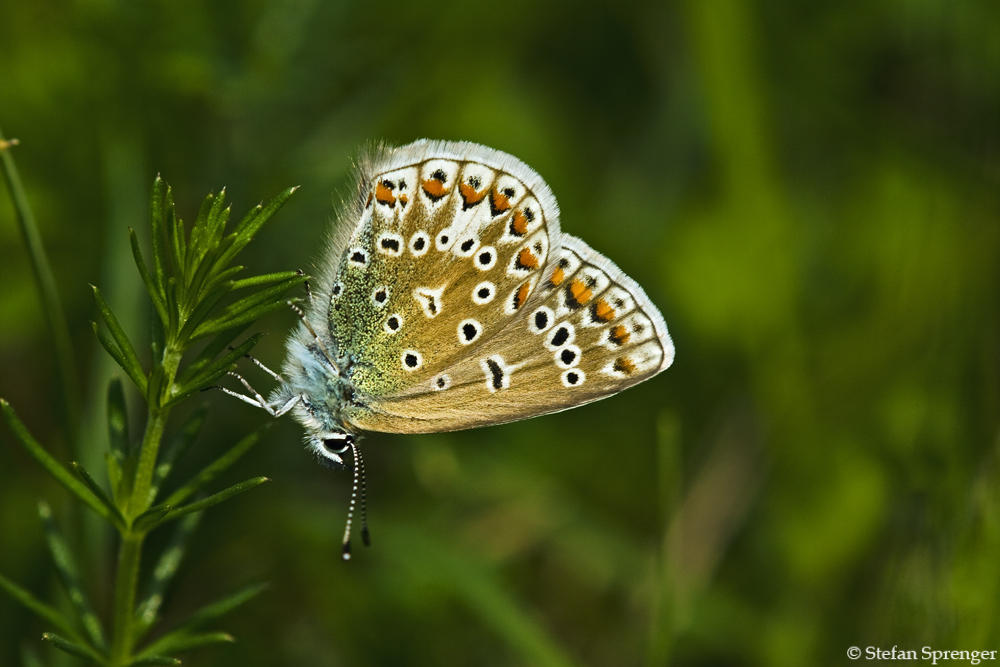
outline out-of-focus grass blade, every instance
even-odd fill
[[[183,558],[188,541],[203,516],[201,513],[191,513],[179,522],[168,544],[162,553],[153,571],[148,590],[136,612],[137,622],[135,640],[138,641],[156,622],[168,587],[178,570]]]
[[[163,637],[151,644],[147,651],[151,653],[182,652],[217,643],[232,643],[236,640],[229,634],[222,632],[212,632],[192,634],[176,631]]]
[[[250,337],[239,346],[231,350],[224,356],[184,383],[178,385],[168,404],[169,405],[177,402],[208,387],[223,375],[242,357],[250,352],[264,334],[258,333]]]
[[[261,476],[244,481],[232,486],[203,500],[170,510],[168,514],[159,521],[155,522],[154,526],[173,520],[194,512],[199,512],[264,483],[270,481],[267,477]]]
[[[39,600],[31,593],[0,574],[0,588],[25,607],[56,627],[62,632],[70,636],[77,641],[83,641],[69,620],[64,617],[60,611]]]
[[[173,506],[178,506],[201,488],[236,462],[258,442],[260,438],[270,425],[268,424],[246,436],[224,454],[203,469],[190,481],[168,497],[164,502]]]
[[[94,661],[102,665],[108,664],[102,655],[86,645],[75,643],[53,633],[45,632],[42,637],[42,640],[67,653],[78,657]]]
[[[33,646],[27,644],[23,644],[21,653],[22,667],[46,667],[39,657]]]
[[[110,522],[114,522],[112,516],[105,505],[81,482],[59,463],[34,439],[21,421],[12,407],[6,400],[0,398],[0,406],[9,427],[26,451],[69,491],[95,512]]]
[[[175,464],[187,451],[199,435],[207,417],[208,411],[207,406],[202,405],[190,414],[170,441],[163,449],[159,462],[154,472],[152,484],[152,492],[154,497],[171,472]]]
[[[90,491],[95,495],[107,509],[111,517],[112,522],[115,526],[124,529],[126,521],[115,504],[107,494],[86,470],[77,462],[71,462],[71,466]]]
[[[179,659],[167,656],[159,655],[150,655],[150,656],[138,659],[130,663],[130,667],[172,666],[181,665],[182,663]]]
[[[70,549],[55,524],[50,507],[45,502],[40,502],[38,508],[39,515],[43,524],[47,542],[60,579],[75,610],[92,644],[99,649],[103,650],[106,644],[101,624],[90,605],[81,587],[77,568]]]

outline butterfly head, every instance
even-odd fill
[[[322,464],[332,468],[342,468],[347,466],[345,458],[355,443],[355,435],[341,429],[336,429],[330,431],[313,434],[309,440],[309,448],[313,450]]]

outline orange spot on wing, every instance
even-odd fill
[[[443,197],[447,191],[443,182],[433,178],[423,181],[422,186],[423,191],[433,200],[437,200]]]
[[[516,264],[516,267],[520,269],[529,270],[536,268],[539,264],[537,257],[532,253],[531,249],[526,247],[519,252]]]
[[[518,310],[526,301],[530,293],[530,283],[528,282],[522,284],[514,296],[513,303],[514,310]]]
[[[562,267],[557,267],[554,271],[550,279],[550,283],[555,287],[559,287],[565,279],[565,273]]]
[[[622,346],[630,339],[630,333],[626,327],[622,325],[616,325],[609,330],[609,340],[617,346]]]
[[[620,357],[615,360],[613,367],[613,370],[629,375],[635,372],[637,368],[634,362],[629,357]]]
[[[466,183],[462,183],[460,186],[460,192],[465,202],[465,209],[479,203],[485,198],[487,191],[478,192],[470,185]]]
[[[491,212],[494,217],[510,209],[511,207],[508,196],[502,192],[495,189],[493,189],[491,193]]]
[[[526,235],[528,228],[528,221],[523,211],[522,210],[518,210],[513,217],[510,224],[510,232],[514,235],[519,237]]]
[[[573,308],[578,308],[590,300],[592,296],[592,292],[580,279],[573,279],[567,287],[566,294],[567,305]]]
[[[614,319],[616,314],[615,310],[602,298],[592,305],[592,317],[595,322],[608,322]]]
[[[393,207],[396,201],[396,197],[392,193],[390,188],[386,186],[385,182],[381,182],[376,185],[375,192],[375,198],[378,202],[386,205],[390,207]]]
[[[404,207],[408,202],[408,197],[405,195],[400,195],[398,199]]]

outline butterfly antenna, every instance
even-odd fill
[[[362,542],[366,548],[371,544],[367,521],[366,504],[366,478],[363,460],[356,445],[354,444],[355,466],[360,468],[360,490],[361,494],[360,501],[361,525],[361,530]]]
[[[287,303],[299,317],[301,321],[315,340],[325,359],[337,374],[340,375],[339,369],[333,360],[332,356],[326,348],[321,339],[310,324],[303,311],[292,301],[288,301]]]
[[[354,477],[350,505],[343,539],[342,554],[344,560],[349,560],[351,556],[351,531],[355,506],[356,508],[359,486],[362,490],[362,508],[364,508],[364,479],[363,464],[357,447],[354,442],[350,442],[351,447],[354,458]],[[363,541],[368,545],[366,518],[364,518],[364,509],[362,509],[362,531]]]

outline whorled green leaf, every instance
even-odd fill
[[[271,480],[267,477],[259,476],[234,485],[207,498],[181,507],[169,509],[165,516],[158,521],[153,522],[150,529],[194,512],[199,512]]]
[[[225,453],[203,469],[188,482],[168,497],[164,502],[175,507],[179,505],[213,479],[233,465],[257,443],[263,434],[271,426],[268,424],[253,432],[242,439]]]
[[[10,404],[5,399],[0,399],[0,407],[3,411],[6,422],[18,441],[32,457],[40,464],[62,485],[85,504],[98,514],[110,522],[114,521],[113,517],[106,506],[80,481],[71,473],[54,459],[31,435]]]
[[[239,328],[229,329],[220,333],[208,342],[177,378],[176,382],[180,387],[190,384],[192,379],[199,374],[215,360],[217,356],[227,349],[230,345],[247,327],[246,325]]]
[[[291,288],[307,281],[307,276],[296,274],[295,276],[273,286],[260,290],[229,305],[215,317],[205,321],[198,325],[191,335],[191,340],[196,340],[258,319],[265,314],[285,306],[286,302],[280,299],[281,295]]]
[[[50,507],[45,502],[40,502],[38,508],[39,515],[43,524],[48,546],[61,582],[74,609],[92,644],[97,648],[103,650],[106,644],[102,627],[87,598],[81,585],[76,564],[69,547],[55,523]]]
[[[92,286],[98,311],[106,325],[125,362],[123,368],[135,382],[136,377],[142,378],[145,374],[140,362],[132,345],[106,301],[99,288]],[[146,388],[144,383],[136,382],[141,391]]]
[[[166,283],[167,252],[164,246],[167,238],[166,229],[165,195],[168,187],[158,174],[153,185],[150,210],[151,238],[154,272],[152,276],[156,290],[165,303],[167,297],[165,289]]]
[[[134,532],[141,533],[147,532],[157,525],[156,524],[169,514],[173,507],[165,504],[158,504],[148,509],[137,517],[132,524],[132,528]]]
[[[163,449],[152,480],[152,492],[154,499],[158,491],[171,472],[175,464],[191,446],[200,433],[208,414],[208,406],[200,406],[187,417],[179,429]]]
[[[231,245],[219,257],[214,264],[217,269],[227,266],[255,236],[263,225],[281,208],[298,188],[296,185],[281,192],[265,206],[259,206],[252,209],[237,226],[231,235],[227,237],[232,239]]]
[[[109,479],[113,498],[117,506],[121,507],[128,496],[134,471],[135,458],[132,454],[130,440],[127,410],[122,382],[116,377],[110,381],[107,394],[106,407],[109,443],[109,451],[106,455]]]
[[[165,302],[165,296],[160,285],[154,279],[150,274],[143,258],[137,235],[133,229],[129,227],[130,241],[131,247],[135,263],[145,286],[149,297],[161,319],[165,323],[170,321]]]
[[[77,462],[71,462],[71,466],[90,491],[94,494],[107,509],[115,525],[122,528],[125,526],[125,520],[118,508],[112,500],[107,494],[86,470]]]
[[[177,629],[180,632],[190,633],[220,618],[254,598],[268,588],[268,583],[258,583],[245,586],[236,592],[202,607],[184,621]]]
[[[46,632],[42,636],[42,640],[71,655],[93,661],[103,665],[108,664],[102,655],[86,645],[75,643],[53,633]]]
[[[199,513],[191,513],[178,522],[170,541],[161,554],[153,570],[148,588],[136,610],[136,640],[140,639],[156,623],[167,590],[181,563],[189,540],[203,515]]]
[[[22,605],[78,642],[84,641],[72,624],[60,611],[36,598],[32,593],[16,584],[0,574],[0,588]]]
[[[119,349],[117,345],[101,332],[96,322],[92,322],[92,327],[97,338],[102,346],[119,366],[123,369],[140,391],[141,393],[145,394],[147,385],[147,380],[145,376],[140,373],[134,374],[135,368],[129,362],[123,352]]]
[[[214,644],[223,643],[232,643],[236,640],[229,634],[222,632],[188,633],[178,631],[170,633],[151,644],[147,650],[152,654],[167,653],[179,653]],[[144,651],[141,655],[146,655]]]
[[[182,384],[178,382],[174,390],[175,394],[170,398],[167,404],[173,404],[208,387],[230,370],[235,363],[250,352],[264,334],[258,333],[250,337],[239,346],[231,350],[225,355],[204,369],[197,375],[187,380]]]

